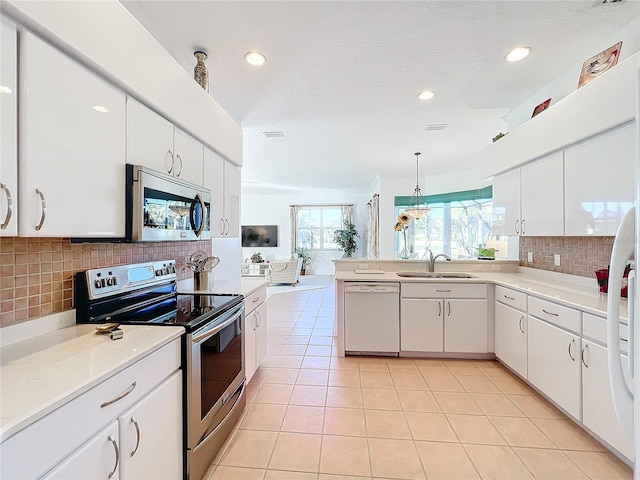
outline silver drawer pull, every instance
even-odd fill
[[[103,408],[115,403],[122,399],[128,395],[135,389],[137,382],[133,382],[127,390],[117,397],[109,401],[105,402],[100,405],[100,408]]]
[[[503,295],[506,299],[515,301],[515,297],[510,297],[506,295]]]
[[[547,314],[550,315],[557,317],[559,316],[559,314],[547,311],[548,310],[543,309],[542,311]]]
[[[451,289],[436,289],[436,292],[445,293],[451,292]]]
[[[41,215],[40,222],[35,226],[36,231],[40,231],[44,223],[46,216],[46,203],[43,192],[40,189],[36,188],[36,193],[40,196],[41,204]]]
[[[0,189],[5,191],[7,202],[7,211],[4,222],[0,225],[0,229],[2,230],[6,229],[8,225],[12,215],[13,202],[11,193],[9,189],[5,183],[0,183]]]
[[[255,303],[259,301],[259,297],[257,297],[253,299],[252,302]]]
[[[586,363],[585,358],[585,354],[588,350],[588,345],[584,345],[586,346],[582,349],[581,359],[583,364],[585,368],[589,368],[589,365]]]
[[[115,452],[116,457],[115,460],[115,464],[113,469],[109,474],[107,479],[111,479],[115,473],[118,467],[119,463],[119,451],[117,443],[114,438],[112,434],[108,436],[108,441],[113,445]]]
[[[136,440],[136,444],[134,450],[130,453],[130,457],[133,457],[137,451],[139,447],[141,435],[140,434],[140,430],[139,425],[136,418],[132,415],[131,420],[131,421],[134,425],[136,430],[137,439]]]

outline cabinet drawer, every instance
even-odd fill
[[[258,306],[265,301],[266,297],[266,285],[260,288],[249,295],[245,297],[245,316],[247,316]]]
[[[0,471],[0,478],[22,479],[36,478],[44,473],[90,438],[97,432],[180,367],[181,361],[180,339],[176,339],[67,403],[53,412],[17,433],[2,444],[2,463]]]
[[[605,318],[586,313],[583,313],[582,330],[583,336],[601,343],[607,346],[607,319]],[[628,327],[624,324],[620,324],[620,347],[622,351],[626,353],[628,350]]]
[[[555,303],[546,301],[535,297],[529,296],[528,301],[528,313],[540,319],[577,333],[581,333],[581,312]]]
[[[401,298],[486,298],[487,294],[487,288],[485,284],[465,284],[443,283],[401,283]]]
[[[501,286],[497,285],[495,292],[495,297],[496,301],[500,302],[522,311],[527,311],[527,294]]]

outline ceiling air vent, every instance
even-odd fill
[[[448,125],[449,124],[442,123],[440,124],[431,124],[427,125],[424,129],[425,132],[433,131],[437,131],[444,130]]]
[[[284,137],[284,135],[282,131],[264,131],[263,134],[266,138],[273,138]]]

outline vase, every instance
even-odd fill
[[[204,63],[204,62],[208,57],[206,53],[201,51],[197,51],[193,53],[197,60],[197,64],[194,68],[194,79],[208,94],[209,90],[209,73],[207,68]]]
[[[399,253],[399,258],[405,260],[409,259],[409,254],[407,249],[406,230],[402,230],[403,237],[403,241],[404,245],[400,252]]]

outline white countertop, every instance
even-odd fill
[[[400,277],[394,272],[387,272],[380,274],[357,273],[353,270],[336,271],[335,280],[339,282],[353,282],[357,281],[378,282],[425,283],[490,283],[500,285],[548,299],[567,306],[600,316],[606,316],[607,308],[607,295],[594,291],[590,291],[562,282],[555,282],[551,279],[520,273],[497,273],[478,271],[467,272],[477,278],[438,278]],[[626,322],[627,314],[627,301],[622,299],[620,307],[621,319]]]
[[[110,340],[107,336],[95,334],[95,324],[70,326],[4,347],[0,351],[0,442],[59,407],[162,346],[184,334],[184,328],[175,326],[120,326],[125,336],[118,340]]]

